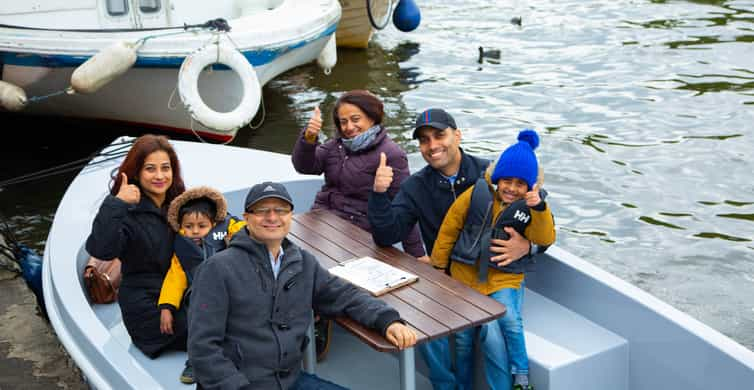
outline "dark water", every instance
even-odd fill
[[[366,87],[384,99],[392,136],[409,152],[413,169],[423,164],[409,135],[415,114],[436,105],[449,110],[463,130],[465,150],[492,158],[514,140],[518,130],[527,126],[539,130],[543,143],[538,150],[558,228],[558,245],[631,282],[754,350],[754,163],[750,157],[754,143],[754,1],[604,1],[513,2],[475,1],[422,2],[422,27],[408,35],[391,28],[378,34],[368,51],[339,51],[339,63],[328,77],[313,65],[294,69],[269,83],[264,89],[265,121],[258,130],[241,132],[232,144],[289,153],[299,128],[303,127],[316,104],[328,114],[340,92]],[[104,128],[95,124],[1,115],[3,179],[83,157],[122,133],[139,134],[140,129]],[[57,204],[73,173],[46,180],[0,189],[0,209],[23,239],[41,250]],[[478,46],[501,50],[500,58],[478,61]],[[512,16],[522,16],[522,28],[508,23]],[[77,148],[61,148],[63,138],[75,141]],[[327,131],[333,127],[325,114]],[[33,125],[45,131],[30,131]]]

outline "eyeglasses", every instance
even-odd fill
[[[247,210],[247,212],[259,217],[268,215],[270,212],[274,212],[278,216],[285,216],[291,213],[293,209],[286,207],[276,207],[272,208],[266,207],[257,207],[259,208],[254,208]]]

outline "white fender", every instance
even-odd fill
[[[120,41],[113,44],[103,49],[76,68],[71,77],[71,85],[76,92],[88,94],[93,93],[117,77],[124,73],[133,66],[137,58],[136,49],[136,45],[132,43]]]
[[[27,103],[27,97],[23,89],[13,84],[0,80],[0,107],[2,107],[9,111],[19,111],[25,107]]]
[[[221,131],[234,132],[247,124],[252,120],[259,107],[261,95],[261,87],[254,68],[238,50],[221,45],[211,44],[199,49],[185,58],[180,69],[178,77],[178,88],[179,94],[187,110],[194,120],[209,128]],[[243,94],[240,104],[232,112],[219,112],[215,111],[205,104],[198,91],[198,82],[200,74],[205,67],[217,63],[225,65],[238,74],[242,82]]]
[[[330,37],[328,41],[323,49],[320,53],[317,59],[317,62],[320,67],[323,68],[325,74],[328,75],[331,73],[331,69],[336,65],[337,61],[336,35],[334,32]]]

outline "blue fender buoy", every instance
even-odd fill
[[[19,262],[22,272],[22,277],[35,295],[40,310],[45,317],[47,315],[44,300],[42,286],[42,270],[43,260],[34,250],[22,244],[18,244],[17,250],[15,254],[16,257]]]
[[[409,32],[414,30],[419,26],[421,19],[420,9],[414,0],[400,0],[393,13],[393,22],[395,27],[399,30],[405,32]]]

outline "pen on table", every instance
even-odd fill
[[[405,276],[404,276],[390,282],[385,283],[386,288],[387,287],[391,287],[402,282],[403,281],[407,279]]]

